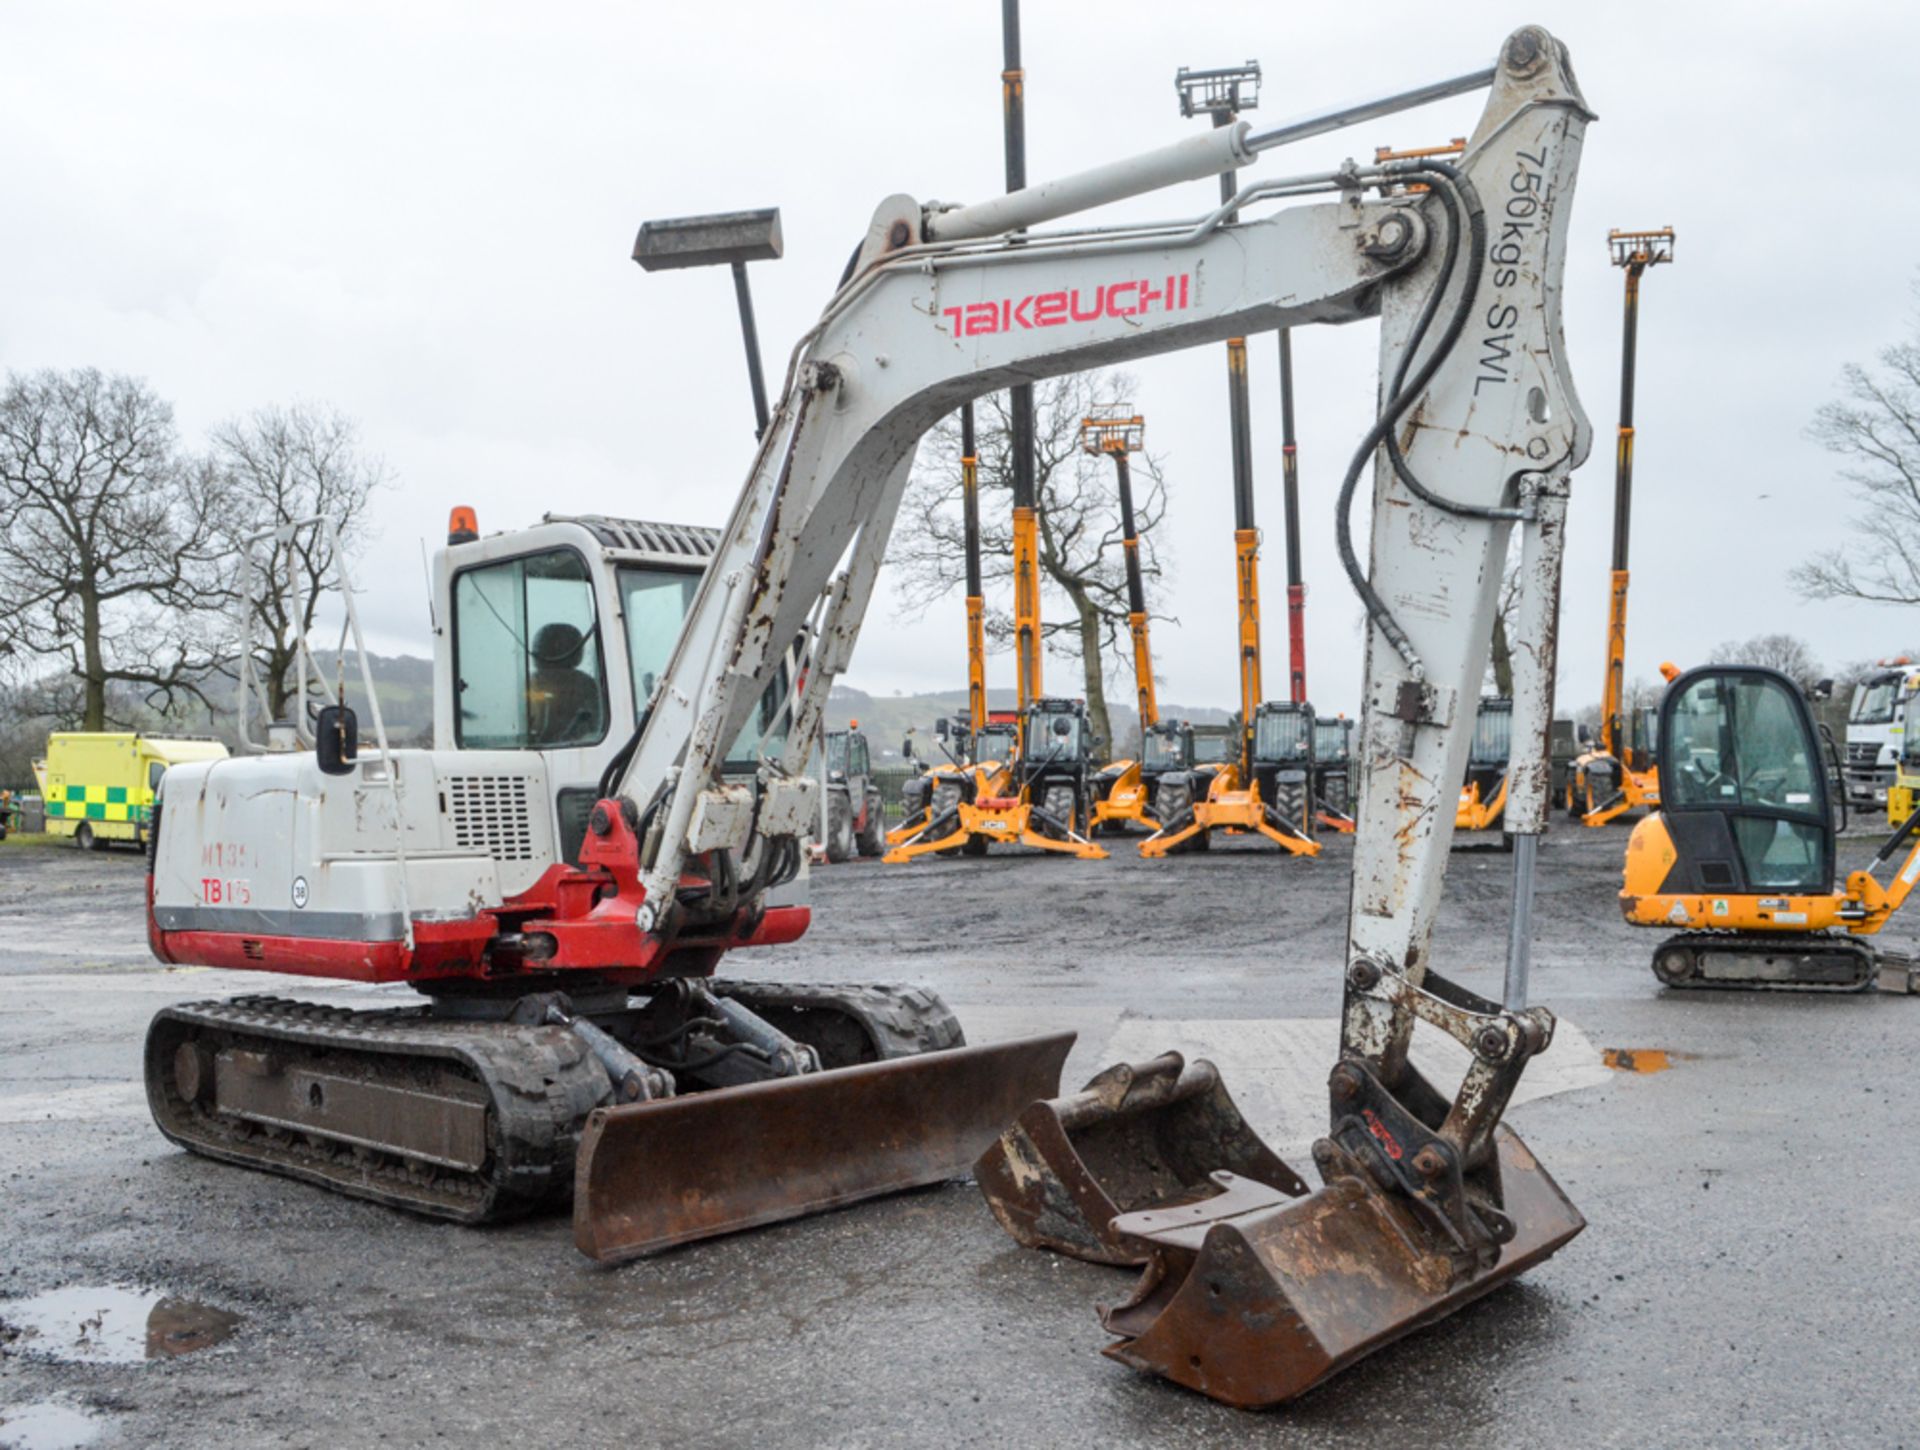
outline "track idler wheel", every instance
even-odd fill
[[[1693,948],[1682,943],[1663,943],[1655,952],[1652,959],[1652,968],[1655,975],[1663,984],[1672,987],[1684,985],[1696,976],[1698,969],[1698,956]]]

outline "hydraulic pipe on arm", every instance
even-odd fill
[[[1624,659],[1626,639],[1633,457],[1635,432],[1633,420],[1640,278],[1649,266],[1672,260],[1674,240],[1672,227],[1640,232],[1610,231],[1609,242],[1613,262],[1625,271],[1621,380],[1606,648],[1606,672],[1601,712],[1601,750],[1629,770],[1633,763],[1628,758],[1630,739],[1624,716]]]
[[[963,521],[965,550],[969,736],[976,737],[986,724],[987,712],[985,665],[984,601],[981,559],[977,458],[973,404],[970,400],[961,408]]]

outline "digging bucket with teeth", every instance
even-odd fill
[[[1187,1065],[1179,1053],[1169,1052],[1142,1064],[1117,1064],[1096,1075],[1078,1094],[1032,1102],[980,1158],[973,1171],[996,1218],[1018,1242],[1095,1262],[1126,1265],[1146,1264],[1151,1252],[1136,1239],[1115,1234],[1111,1225],[1118,1216],[1210,1198],[1221,1190],[1212,1175],[1222,1170],[1295,1196],[1308,1192],[1298,1174],[1268,1148],[1239,1113],[1212,1063],[1202,1060]]]
[[[589,1257],[606,1262],[635,1258],[696,1240],[794,1218],[960,1176],[1030,1101],[1059,1091],[1059,1074],[1075,1037],[1069,1032],[980,1046],[959,1047],[670,1098],[598,1109],[588,1119],[577,1157],[574,1211],[575,1243]]]

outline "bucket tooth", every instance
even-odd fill
[[[810,1214],[960,1176],[1027,1103],[1059,1088],[1059,1074],[1076,1035],[1068,1032],[981,1046],[958,1047],[649,1102],[599,1109],[588,1117],[577,1161],[574,1209],[575,1243],[591,1259],[619,1262],[693,1241]]]
[[[1490,1268],[1463,1268],[1397,1196],[1380,1190],[1364,1172],[1334,1174],[1325,1187],[1303,1197],[1221,1173],[1218,1195],[1204,1202],[1125,1215],[1113,1225],[1115,1234],[1147,1256],[1147,1266],[1128,1301],[1100,1311],[1104,1326],[1118,1338],[1102,1352],[1138,1370],[1154,1373],[1238,1408],[1262,1408],[1290,1401],[1367,1354],[1500,1286],[1554,1253],[1581,1231],[1586,1222],[1516,1134],[1503,1127],[1495,1133],[1504,1213],[1516,1230]]]
[[[1145,1264],[1150,1252],[1139,1243],[1114,1234],[1116,1216],[1212,1198],[1220,1189],[1213,1176],[1221,1171],[1298,1196],[1307,1193],[1306,1183],[1246,1124],[1210,1061],[1186,1064],[1178,1052],[1169,1052],[1148,1062],[1110,1066],[1074,1095],[1033,1102],[980,1158],[973,1171],[996,1218],[1019,1243],[1095,1262],[1126,1265]]]

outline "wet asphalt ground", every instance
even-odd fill
[[[1626,830],[1557,828],[1543,847],[1535,994],[1574,1027],[1555,1043],[1580,1085],[1515,1107],[1508,1118],[1589,1219],[1587,1232],[1520,1282],[1375,1355],[1291,1408],[1239,1414],[1105,1360],[1094,1305],[1121,1297],[1131,1275],[1021,1250],[999,1232],[971,1185],[950,1185],[608,1269],[579,1258],[561,1217],[483,1230],[447,1227],[180,1153],[152,1129],[138,1084],[141,1034],[162,1003],[266,988],[346,1002],[368,995],[232,974],[161,969],[144,948],[139,858],[0,845],[0,1302],[76,1286],[135,1287],[241,1316],[224,1343],[135,1363],[47,1353],[46,1337],[0,1333],[0,1444],[200,1445],[973,1446],[1920,1444],[1920,1268],[1911,1233],[1920,1186],[1911,1044],[1920,1039],[1920,999],[1665,995],[1645,965],[1658,933],[1625,928],[1613,906]],[[740,975],[926,982],[945,994],[976,1041],[1068,1026],[1081,1034],[1068,1077],[1085,1078],[1110,1040],[1235,1040],[1243,1081],[1262,1072],[1258,1045],[1337,1012],[1348,851],[1336,841],[1313,862],[1243,848],[1158,863],[1000,858],[820,870],[808,939],[741,964]],[[1440,970],[1497,995],[1510,858],[1456,854],[1434,958]],[[1667,1050],[1672,1068],[1652,1075],[1588,1071],[1602,1047]],[[1321,1081],[1331,1061],[1275,1065],[1283,1080]],[[1910,949],[1916,916],[1887,933]]]

